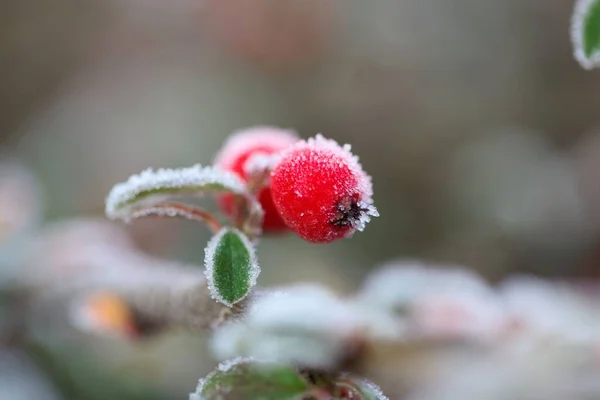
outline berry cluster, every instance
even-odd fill
[[[349,145],[340,146],[336,141],[319,136],[306,140],[300,140],[294,132],[270,127],[257,127],[233,133],[215,159],[215,166],[226,171],[233,172],[246,182],[248,186],[254,190],[265,212],[263,226],[264,232],[278,232],[290,229],[307,241],[315,243],[326,243],[350,236],[357,230],[362,231],[371,218],[379,215],[373,204],[373,194],[371,178],[363,170],[356,156],[351,153]],[[230,216],[235,213],[234,196],[225,193],[218,199],[222,210]]]

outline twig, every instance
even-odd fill
[[[203,209],[176,202],[160,203],[147,208],[140,209],[132,211],[132,218],[137,218],[151,216],[166,217],[183,217],[190,220],[200,221],[206,224],[213,233],[216,233],[221,230],[222,226],[215,216],[209,212]]]

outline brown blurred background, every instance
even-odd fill
[[[261,124],[295,128],[304,138],[320,133],[351,145],[374,180],[375,203],[382,215],[352,239],[325,246],[305,243],[293,236],[263,239],[259,251],[265,285],[311,280],[322,281],[339,290],[353,289],[376,264],[397,257],[414,257],[464,264],[495,280],[519,270],[550,276],[595,277],[600,271],[600,135],[600,74],[582,70],[573,59],[568,33],[572,2],[555,0],[414,0],[369,2],[358,0],[55,0],[5,0],[0,3],[0,134],[5,155],[19,158],[39,175],[46,193],[48,220],[84,215],[103,215],[104,197],[112,185],[147,167],[174,167],[209,162],[230,131]],[[141,246],[154,255],[200,263],[208,231],[190,222],[153,220],[136,222],[131,228]],[[184,373],[181,381],[201,375],[201,370]]]

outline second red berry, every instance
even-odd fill
[[[216,157],[214,165],[224,170],[233,172],[245,181],[249,181],[253,166],[264,161],[296,143],[299,139],[294,131],[266,126],[258,126],[233,133],[226,142]],[[257,196],[265,213],[262,227],[265,232],[286,230],[287,226],[280,216],[273,203],[270,187],[266,185],[258,192]],[[218,202],[224,213],[231,216],[234,212],[234,198],[230,193],[219,196]]]

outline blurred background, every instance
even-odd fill
[[[351,144],[374,181],[375,203],[382,215],[354,238],[329,245],[311,245],[292,235],[265,238],[260,245],[261,284],[268,286],[300,281],[322,281],[341,293],[354,290],[369,271],[389,259],[408,257],[464,265],[495,281],[520,271],[551,277],[594,279],[600,272],[600,75],[582,70],[573,59],[568,31],[573,2],[561,0],[415,0],[366,2],[359,0],[55,0],[5,0],[0,3],[0,138],[3,156],[27,166],[40,182],[45,224],[77,217],[103,217],[104,199],[112,185],[147,167],[175,167],[209,163],[230,132],[259,124],[296,129],[303,138],[320,134]],[[63,388],[36,393],[7,394],[17,378],[37,379],[35,372],[17,373],[34,367],[22,353],[8,349],[0,357],[0,399],[108,398],[99,392],[122,381],[130,398],[184,398],[214,365],[200,336],[173,333],[135,346],[111,340],[79,338],[51,347],[60,357],[35,356],[61,364]],[[127,228],[136,244],[152,256],[199,264],[210,232],[195,223],[153,219],[136,222]],[[74,378],[72,369],[83,375],[82,361],[94,371],[106,368],[107,380]],[[66,354],[84,353],[74,367],[61,346],[67,346]],[[139,379],[141,387],[128,387]]]

